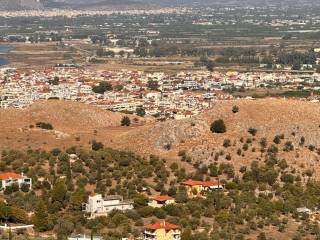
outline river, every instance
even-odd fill
[[[5,58],[6,57],[2,55],[5,54],[6,54],[12,49],[11,46],[5,45],[0,45],[0,66],[3,65],[5,65],[9,63],[9,61]]]

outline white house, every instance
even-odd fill
[[[175,204],[175,199],[169,196],[157,196],[152,198],[151,198],[148,204],[150,206],[156,208],[160,208],[167,205],[171,204]]]
[[[102,240],[102,237],[96,237],[92,236],[94,237],[83,235],[77,235],[73,237],[68,237],[68,240]]]
[[[0,189],[4,190],[6,187],[11,186],[14,184],[17,184],[21,189],[21,186],[26,185],[28,185],[31,190],[32,186],[32,179],[27,177],[22,174],[21,175],[11,172],[7,172],[5,173],[0,173],[0,183],[1,181]]]
[[[90,218],[94,218],[98,216],[106,216],[113,210],[117,210],[124,211],[128,210],[133,209],[133,202],[129,201],[124,201],[122,197],[120,196],[109,196],[104,199],[103,198],[101,194],[97,194],[93,196],[89,196],[88,202],[84,206],[84,211],[90,214]]]

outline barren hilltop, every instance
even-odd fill
[[[320,109],[316,103],[305,102],[292,100],[265,99],[263,100],[241,100],[218,102],[212,110],[193,118],[182,120],[172,120],[164,122],[155,122],[151,119],[145,119],[129,115],[133,124],[129,127],[124,127],[120,124],[123,114],[105,111],[95,107],[73,102],[52,101],[36,103],[30,107],[22,110],[12,109],[0,109],[0,128],[0,145],[2,149],[17,148],[26,148],[24,147],[51,149],[55,147],[65,148],[71,145],[89,148],[92,140],[100,141],[106,146],[121,149],[127,149],[142,154],[156,154],[166,157],[172,161],[180,160],[183,156],[193,163],[199,162],[209,164],[215,161],[224,161],[232,163],[238,170],[241,166],[248,165],[255,160],[261,160],[261,150],[266,151],[275,145],[279,152],[279,156],[301,171],[310,170],[318,176],[319,152],[317,148],[320,142]],[[222,119],[225,123],[227,131],[220,134],[210,132],[210,124],[217,119]],[[38,122],[51,123],[54,130],[45,130],[35,127]],[[240,110],[235,113],[231,110],[236,105]],[[279,142],[274,139],[278,138]]]
[[[25,109],[0,109],[0,145],[2,149],[15,148],[51,149],[55,147],[63,148],[72,145],[76,146],[89,147],[89,142],[94,139],[103,141],[107,143],[112,137],[127,131],[132,128],[136,128],[153,120],[140,118],[132,115],[128,115],[133,123],[131,127],[125,128],[121,127],[121,120],[125,114],[111,112],[105,111],[97,107],[80,103],[64,101],[50,100],[52,101],[40,101]],[[37,123],[48,123],[52,125],[53,130],[48,130],[35,127]]]

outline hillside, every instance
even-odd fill
[[[38,148],[51,149],[54,147],[61,147],[73,145],[89,147],[89,141],[96,139],[101,139],[107,143],[111,139],[113,135],[117,135],[130,129],[126,127],[120,127],[120,123],[124,114],[108,112],[100,109],[96,107],[74,102],[54,101],[42,102],[35,103],[30,107],[22,110],[12,109],[0,109],[0,137],[0,149],[15,148]],[[50,131],[37,128],[35,126],[37,122],[49,123],[53,126],[54,130]],[[136,129],[140,124],[145,124],[146,120],[138,118],[134,116],[129,116]]]
[[[151,128],[147,126],[128,132],[121,136],[119,142],[124,143],[126,139],[139,139],[134,146],[129,146],[132,150],[140,152],[151,152],[177,159],[178,151],[186,151],[189,156],[195,161],[209,164],[215,161],[215,156],[223,150],[224,154],[218,158],[222,161],[229,154],[232,156],[230,161],[237,169],[241,166],[250,164],[253,160],[257,160],[261,159],[260,146],[261,139],[266,138],[267,142],[267,149],[272,143],[276,135],[284,135],[284,138],[278,146],[279,150],[279,155],[295,166],[301,168],[303,163],[305,169],[310,168],[316,171],[316,176],[319,170],[318,165],[319,157],[316,149],[320,143],[320,110],[317,104],[306,102],[287,100],[276,100],[266,99],[264,100],[241,100],[224,102],[220,102],[211,110],[202,115],[196,117],[192,119],[177,121],[170,121],[163,123],[158,123]],[[222,118],[224,120],[227,128],[227,132],[222,134],[210,133],[210,124],[215,120]],[[281,151],[284,146],[285,142],[291,142],[294,146],[294,150],[289,152]],[[238,149],[242,149],[247,140],[249,144],[249,149],[237,154]],[[223,143],[226,139],[230,140],[231,146],[227,148],[223,147]],[[256,136],[252,136],[248,131],[250,127],[257,130]],[[238,113],[232,113],[232,106],[237,105],[240,109]],[[310,151],[308,146],[314,146],[316,150]],[[304,138],[304,144],[300,146],[301,138]],[[255,148],[255,152],[252,152],[252,148]]]
[[[131,119],[135,124],[131,127],[120,127],[121,114],[109,112],[90,106],[79,103],[58,101],[38,102],[24,110],[10,109],[0,109],[0,145],[2,149],[14,149],[1,152],[0,169],[4,172],[23,172],[33,179],[32,190],[24,185],[22,194],[13,186],[6,188],[3,196],[10,211],[9,220],[14,223],[34,223],[36,234],[55,234],[66,237],[73,233],[98,231],[106,240],[115,237],[142,236],[143,226],[154,220],[172,222],[182,227],[184,235],[193,239],[318,239],[320,232],[318,224],[320,193],[320,182],[310,181],[312,176],[318,178],[319,132],[320,111],[318,104],[298,101],[265,99],[252,101],[242,100],[218,102],[213,109],[193,119],[156,123],[149,119]],[[114,211],[105,218],[85,219],[82,209],[83,204],[93,192],[111,195],[117,194],[134,201],[134,209],[129,211]],[[213,181],[218,179],[224,186],[221,191],[204,189],[200,192],[185,186],[186,179]],[[148,206],[148,199],[161,194],[170,196],[176,199],[176,204],[155,208]],[[226,126],[226,133],[211,133],[210,124],[217,119],[223,119]],[[92,138],[103,142],[106,148],[97,148],[92,151],[88,150]],[[46,130],[34,127],[38,121],[52,124],[55,130]],[[299,210],[302,206],[310,209],[310,216]],[[1,215],[0,220],[5,221],[5,215]],[[36,151],[40,148],[52,151]],[[160,157],[146,154],[157,153]],[[6,205],[0,201],[2,210]],[[83,227],[77,230],[80,221]],[[16,240],[22,240],[26,236],[22,236]]]
[[[237,170],[244,165],[248,165],[255,160],[262,160],[261,147],[261,139],[266,139],[266,150],[272,145],[276,145],[279,150],[279,156],[298,169],[304,170],[311,169],[317,178],[319,170],[318,165],[319,157],[317,148],[320,144],[320,110],[317,104],[313,103],[290,100],[276,100],[267,99],[254,101],[244,100],[218,102],[212,110],[191,119],[177,121],[172,120],[161,123],[155,123],[153,119],[139,119],[137,123],[129,127],[121,127],[120,124],[123,114],[107,112],[92,106],[85,105],[80,103],[53,101],[36,103],[29,108],[21,110],[11,109],[0,109],[0,145],[2,149],[9,148],[38,148],[51,149],[55,147],[65,148],[71,145],[89,148],[91,140],[95,139],[102,142],[107,146],[122,149],[127,149],[138,153],[147,155],[152,153],[167,157],[173,161],[181,161],[177,153],[185,151],[192,163],[199,162],[209,164],[216,161],[231,162]],[[210,131],[210,125],[215,119],[224,119],[228,132],[219,135]],[[54,130],[50,131],[30,127],[38,122],[52,123]],[[286,142],[291,142],[294,148],[292,151],[283,151]],[[276,144],[273,141],[276,135],[284,135],[280,144]],[[249,128],[253,128],[257,131],[254,137],[248,132]],[[233,113],[232,108],[236,104],[239,108],[239,113]],[[229,139],[231,145],[224,148],[223,143]],[[135,123],[135,116],[131,116],[131,121]],[[302,137],[304,142],[300,145]]]

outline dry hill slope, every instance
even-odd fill
[[[120,122],[123,114],[108,112],[97,108],[79,103],[55,101],[41,102],[36,103],[30,107],[22,110],[12,109],[0,109],[0,149],[19,148],[38,148],[51,149],[55,147],[66,148],[74,145],[89,148],[89,142],[94,139],[101,141],[107,146],[134,151],[141,154],[157,154],[167,157],[173,161],[181,161],[178,152],[184,149],[191,158],[193,163],[197,161],[208,164],[219,161],[232,163],[236,168],[249,164],[254,160],[262,160],[260,139],[266,138],[267,142],[266,150],[273,142],[274,136],[283,134],[284,138],[281,143],[276,145],[279,150],[279,158],[284,159],[293,166],[302,171],[310,169],[320,176],[318,147],[320,147],[320,109],[318,104],[299,101],[266,99],[254,101],[243,100],[218,102],[212,110],[191,119],[177,121],[173,120],[161,123],[157,123],[149,119],[139,119],[139,122],[130,127],[121,127]],[[227,132],[223,134],[214,134],[210,132],[210,124],[215,120],[221,118],[226,122]],[[48,131],[29,127],[39,121],[51,123],[54,127],[54,131]],[[283,151],[286,142],[292,142],[294,150],[289,152]],[[256,128],[258,133],[254,137],[247,132],[249,128]],[[226,139],[230,139],[230,147],[224,148],[223,143]],[[233,113],[232,108],[235,104],[241,110],[237,113]],[[305,137],[305,142],[300,146],[301,137]],[[131,116],[132,123],[136,116]]]
[[[120,123],[124,114],[116,113],[105,111],[96,107],[74,102],[60,101],[44,101],[38,102],[25,109],[0,109],[0,149],[13,148],[42,148],[49,149],[55,147],[66,147],[74,145],[89,147],[89,141],[96,139],[107,143],[112,140],[113,136],[118,136],[132,128],[120,127]],[[53,132],[29,126],[35,126],[37,122],[43,122],[52,124],[54,128]],[[133,126],[137,128],[148,120],[137,118],[138,122]],[[135,122],[135,116],[130,116],[132,122]]]
[[[320,109],[318,104],[306,102],[289,100],[283,100],[267,99],[265,100],[242,100],[218,102],[213,109],[203,114],[190,119],[177,121],[172,120],[162,123],[158,123],[150,129],[147,125],[143,131],[130,131],[126,137],[140,137],[142,142],[139,141],[141,145],[149,144],[150,148],[154,148],[158,150],[164,150],[166,145],[170,144],[174,147],[178,147],[185,144],[180,143],[187,141],[200,143],[206,141],[215,141],[219,142],[222,138],[231,137],[245,137],[249,127],[257,128],[259,137],[266,136],[272,137],[276,134],[291,134],[294,130],[297,135],[305,135],[307,141],[316,145],[320,144],[320,127]],[[209,129],[211,124],[214,120],[222,118],[226,123],[228,132],[224,134],[212,134]],[[240,110],[236,115],[231,111],[234,105],[239,106]]]
[[[219,156],[219,161],[227,161],[226,156],[230,155],[231,159],[229,162],[234,164],[237,169],[243,165],[248,165],[254,160],[261,160],[261,139],[266,138],[267,142],[267,149],[273,142],[274,136],[284,134],[284,139],[276,146],[279,150],[279,156],[299,168],[312,169],[318,172],[318,155],[317,150],[310,151],[308,146],[320,147],[320,109],[318,104],[300,101],[286,100],[264,99],[266,100],[241,100],[224,102],[220,102],[211,110],[203,114],[192,119],[177,121],[170,121],[163,123],[158,123],[154,126],[145,126],[137,130],[133,130],[119,136],[118,143],[126,143],[125,139],[138,139],[133,146],[126,146],[135,151],[151,152],[169,157],[172,159],[178,159],[177,154],[180,150],[186,150],[188,155],[192,157],[193,161],[198,161],[209,164],[215,162],[216,154],[223,152],[223,155]],[[223,134],[214,134],[210,132],[210,125],[214,120],[222,118],[225,122],[227,127],[227,132]],[[291,142],[294,146],[294,151],[284,152],[283,149],[286,142]],[[253,128],[257,129],[257,133],[254,137],[248,133],[248,128]],[[223,147],[223,143],[225,139],[229,139],[232,145],[227,148]],[[235,105],[239,106],[240,111],[237,113],[232,113],[232,107]],[[248,150],[243,150],[244,144],[249,138]],[[301,137],[305,138],[305,143],[300,147]],[[241,153],[236,152],[241,148]]]

